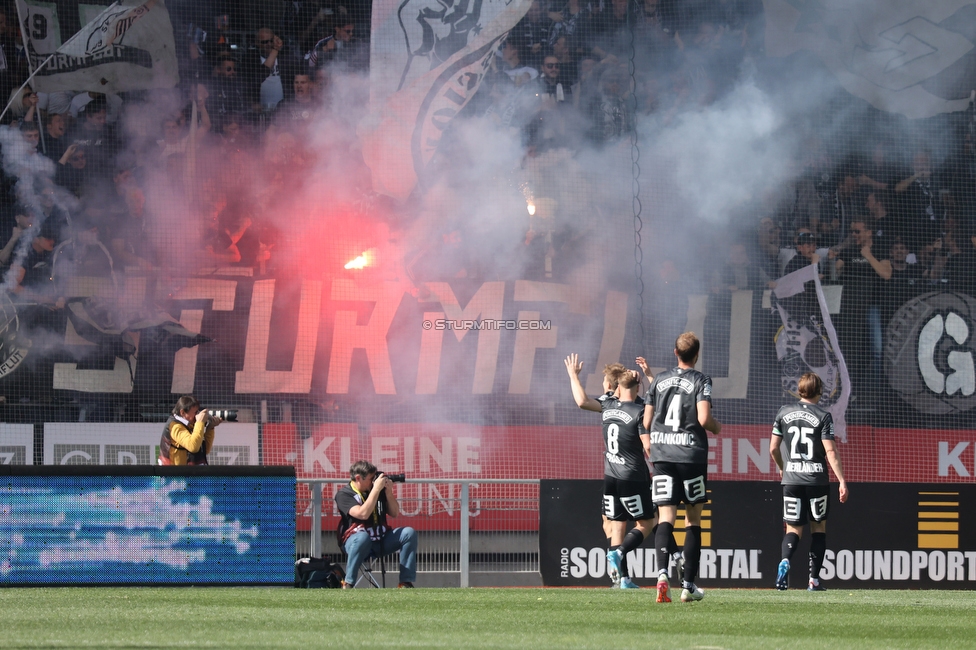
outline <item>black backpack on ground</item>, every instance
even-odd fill
[[[341,566],[333,563],[328,558],[302,558],[295,562],[295,588],[341,588],[345,573]]]

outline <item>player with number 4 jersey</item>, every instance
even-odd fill
[[[668,546],[673,533],[678,504],[686,503],[683,589],[681,596],[682,602],[702,600],[704,593],[694,582],[700,562],[701,544],[701,512],[708,499],[706,486],[708,444],[706,430],[719,435],[722,426],[711,414],[711,379],[693,368],[699,357],[700,341],[692,332],[685,332],[676,339],[674,351],[679,366],[655,376],[645,399],[644,424],[650,435],[650,458],[654,465],[654,475],[652,479],[652,497],[658,509],[659,522],[655,536],[656,555],[658,570],[658,602],[671,602],[668,576],[669,566]]]
[[[818,406],[822,390],[822,380],[814,373],[805,373],[798,382],[799,402],[782,407],[776,417],[770,440],[770,453],[782,474],[783,496],[783,514],[786,530],[782,545],[782,559],[779,565],[775,587],[780,590],[788,590],[790,562],[803,532],[804,526],[809,520],[811,531],[809,591],[823,591],[819,578],[826,546],[826,526],[830,505],[828,463],[840,482],[839,499],[841,503],[847,502],[848,490],[834,440],[833,423],[831,413]]]

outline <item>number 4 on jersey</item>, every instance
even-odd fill
[[[674,432],[678,432],[681,424],[680,418],[681,404],[680,396],[676,395],[671,398],[671,399],[668,405],[666,416],[664,422],[665,426],[670,426]]]

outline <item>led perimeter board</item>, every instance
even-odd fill
[[[295,475],[293,467],[7,466],[0,470],[0,586],[50,585],[293,585],[295,521]]]

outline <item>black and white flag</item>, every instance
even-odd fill
[[[526,13],[533,0],[462,0],[455,2],[440,0],[376,0],[373,4],[370,67],[370,115],[360,126],[365,161],[372,171],[374,190],[401,199],[409,196],[436,151],[443,130],[475,95],[499,44]]]
[[[175,86],[178,81],[177,63],[173,30],[164,0],[123,0],[106,7],[96,5],[42,2],[38,0],[17,0],[17,7],[32,70],[37,70],[50,56],[55,55],[34,77],[33,88],[40,92],[73,91],[91,91],[108,93]],[[83,27],[63,43],[62,24],[68,16],[59,16],[59,12],[75,11]]]
[[[820,405],[832,414],[835,426],[835,436],[846,442],[846,411],[850,396],[850,380],[848,370],[838,343],[836,331],[831,321],[825,297],[820,283],[816,265],[810,265],[778,279],[771,295],[771,303],[780,315],[783,327],[776,333],[775,346],[781,369],[782,388],[798,398],[798,379],[806,372],[815,372],[824,383]]]

